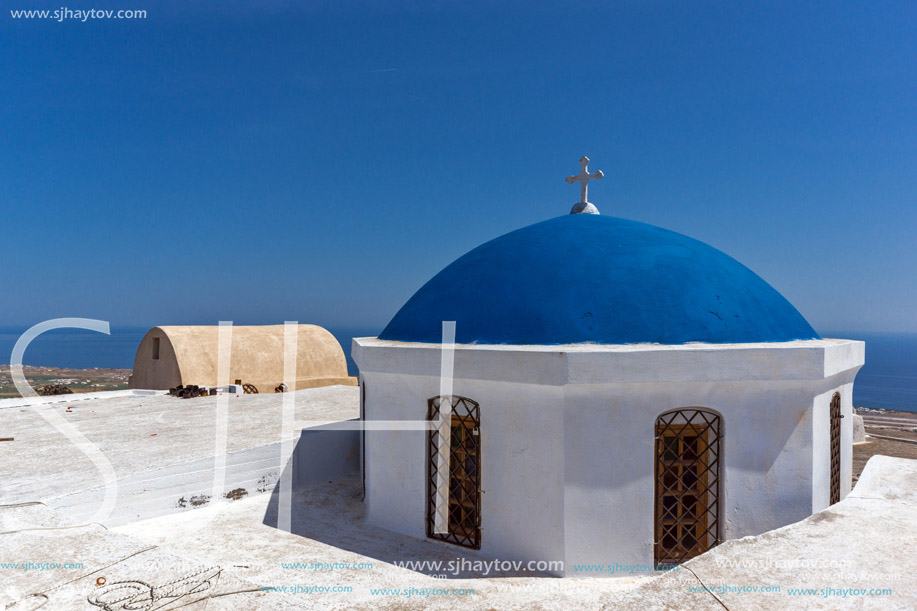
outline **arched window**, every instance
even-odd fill
[[[830,405],[830,505],[840,501],[840,444],[841,422],[841,398],[840,394],[836,392],[833,396]]]
[[[669,566],[681,563],[710,549],[719,543],[721,423],[720,416],[710,411],[698,408],[687,408],[664,413],[657,418],[655,428],[656,463],[655,468],[655,527],[654,558],[656,566]]]
[[[481,447],[479,403],[463,397],[453,396],[450,409],[449,401],[440,396],[428,399],[428,418],[431,422],[428,438],[428,489],[427,536],[474,549],[480,549],[480,514],[481,498],[480,475]]]

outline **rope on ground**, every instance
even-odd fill
[[[215,594],[211,594],[208,598],[208,604],[210,599],[217,598],[239,594],[250,593],[256,593],[261,592],[264,590],[260,587],[254,588],[221,593]],[[189,606],[195,604],[200,601],[191,601],[175,607],[177,609]]]
[[[728,607],[725,604],[722,599],[718,596],[709,588],[704,583],[696,573],[684,564],[679,566],[692,574],[703,587],[705,591],[709,593],[726,611],[729,611]]]
[[[164,584],[157,586],[141,580],[124,580],[101,586],[87,597],[87,602],[106,611],[114,611],[127,608],[139,611],[155,611],[187,596],[201,593],[214,588],[213,580],[218,578],[223,570],[218,566],[212,566],[191,572]],[[154,607],[159,601],[165,601],[158,606]],[[127,593],[114,595],[123,591]]]
[[[93,570],[78,577],[51,587],[37,594],[47,594],[47,593],[69,584],[80,580],[102,571],[113,566],[121,563],[133,557],[157,548],[159,546],[149,546],[102,567]]]
[[[0,532],[0,535],[13,534],[30,531],[47,531],[60,530],[84,528],[92,526],[99,526],[108,531],[108,527],[100,523],[88,523],[86,524],[52,527],[38,527],[26,528],[10,531]]]
[[[11,608],[25,600],[34,597],[42,597],[44,600],[39,607],[32,607],[36,610],[45,606],[49,601],[48,593],[97,573],[145,552],[157,548],[157,546],[151,546],[140,550],[107,565],[91,571],[73,579],[60,583],[40,592],[31,593],[8,605],[7,608]]]

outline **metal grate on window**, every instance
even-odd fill
[[[656,420],[655,522],[654,560],[658,567],[672,566],[705,552],[719,543],[720,458],[721,424],[720,416],[702,409],[682,409],[663,414]]]
[[[479,403],[463,397],[453,396],[450,410],[448,398],[435,397],[428,400],[428,417],[432,427],[428,434],[428,492],[427,533],[428,537],[475,549],[480,549],[481,530],[480,523],[481,490],[480,483],[480,465],[481,455]]]
[[[841,421],[842,416],[841,411],[841,398],[839,393],[834,393],[830,406],[830,504],[834,504],[840,501],[840,443]]]

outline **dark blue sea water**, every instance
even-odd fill
[[[854,385],[854,405],[858,407],[869,407],[917,412],[917,334],[877,333],[846,333],[836,332],[823,334],[824,337],[830,337],[862,340],[866,342],[866,362],[857,375]]]
[[[841,337],[866,341],[866,364],[860,371],[854,384],[854,405],[917,412],[917,334],[834,332],[824,334],[825,337]],[[24,364],[76,368],[132,368],[136,349],[147,328],[131,327],[112,327],[110,336],[79,330],[60,330],[49,332],[35,339],[25,353]],[[344,348],[350,373],[356,376],[357,368],[350,355],[352,337],[375,336],[382,330],[374,327],[328,327]],[[13,346],[25,328],[0,327],[0,357],[3,363],[8,363]]]

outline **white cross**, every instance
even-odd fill
[[[581,171],[579,175],[567,177],[565,180],[568,184],[572,184],[575,182],[581,182],[581,200],[580,204],[584,204],[588,203],[587,196],[588,187],[587,186],[589,180],[599,180],[604,177],[604,173],[600,170],[590,174],[588,170],[589,157],[583,156],[579,161],[581,167]]]

